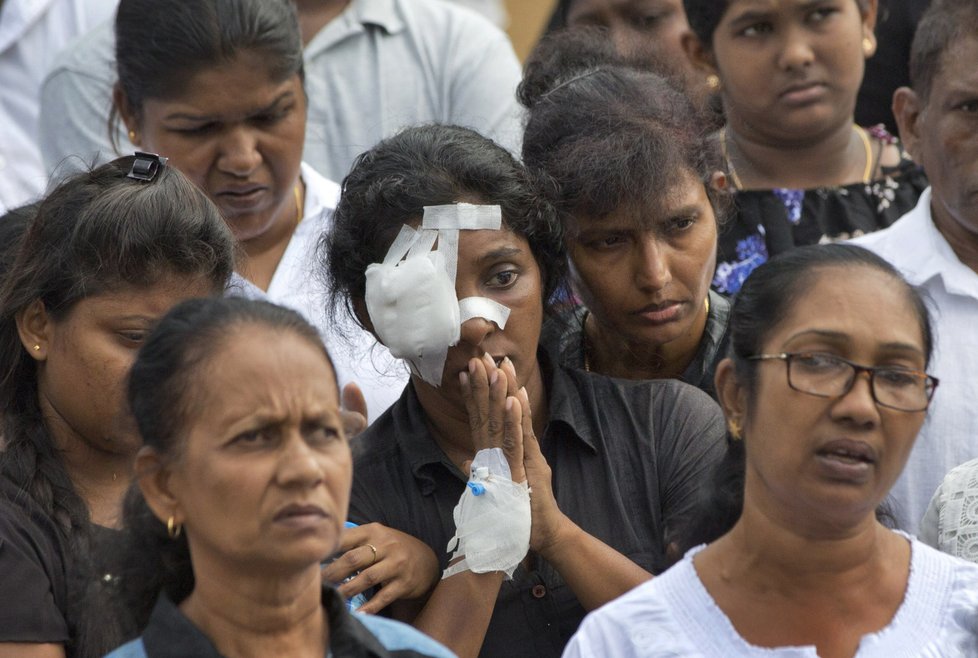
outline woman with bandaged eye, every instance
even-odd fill
[[[400,400],[353,443],[355,464],[350,519],[365,528],[389,527],[421,539],[438,556],[438,571],[430,571],[426,598],[399,601],[388,609],[464,656],[558,656],[585,613],[665,569],[668,549],[723,449],[723,426],[718,407],[705,393],[677,381],[621,381],[552,365],[538,345],[545,304],[561,274],[559,225],[552,208],[536,191],[523,167],[503,148],[467,129],[445,126],[410,127],[360,156],[346,180],[330,233],[324,238],[324,259],[337,313],[349,312],[411,367],[412,377]],[[347,551],[332,574],[337,580],[351,574],[353,562],[384,564],[386,551],[356,539],[352,531],[341,545]],[[351,580],[348,592],[369,586],[368,570]],[[521,451],[526,489],[516,455]],[[382,586],[374,598],[387,596]]]

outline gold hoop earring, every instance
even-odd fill
[[[709,74],[706,79],[706,83],[710,90],[714,91],[719,91],[721,84],[720,80],[718,76],[714,74]]]
[[[181,535],[182,529],[182,525],[175,522],[174,516],[170,516],[167,521],[167,533],[170,539],[177,539]]]
[[[742,440],[742,431],[741,427],[739,423],[736,419],[729,419],[727,423],[728,431],[731,437],[734,441],[738,441]]]
[[[874,44],[873,40],[868,37],[864,37],[862,41],[862,47],[865,55],[869,56],[873,53],[874,49]]]

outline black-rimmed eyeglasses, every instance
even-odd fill
[[[902,411],[915,412],[926,410],[939,383],[938,379],[920,371],[905,368],[888,366],[874,367],[860,365],[835,355],[824,353],[799,352],[795,353],[763,354],[752,356],[747,360],[782,360],[786,362],[788,384],[792,389],[819,397],[834,398],[846,395],[851,389],[858,374],[864,372],[869,373],[870,387],[873,399],[878,405]]]

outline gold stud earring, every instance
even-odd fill
[[[729,419],[727,423],[728,431],[731,437],[734,441],[738,441],[742,440],[742,431],[741,427],[739,423],[736,419]]]
[[[714,91],[714,92],[719,90],[721,85],[720,80],[718,76],[714,74],[709,74],[706,79],[706,83],[710,90]]]
[[[182,524],[176,523],[174,516],[171,515],[167,521],[167,533],[170,539],[177,539],[181,535],[182,529]]]
[[[129,130],[128,134],[129,139],[134,145],[136,141],[136,132],[133,130]]]
[[[869,56],[873,53],[875,46],[873,40],[868,37],[863,37],[862,43],[862,47],[865,55]]]
[[[41,350],[41,346],[38,344],[34,344],[33,346],[33,350],[36,352],[38,352]]]

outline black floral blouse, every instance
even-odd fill
[[[903,153],[900,163],[893,167],[881,167],[881,177],[869,183],[859,183],[830,188],[801,189],[743,190],[736,193],[734,214],[721,229],[718,244],[717,268],[712,284],[716,291],[729,295],[737,292],[750,273],[772,256],[797,246],[844,240],[887,227],[915,206],[920,195],[928,184],[925,173]],[[866,130],[872,137],[885,144],[897,143],[895,139],[880,126]]]

